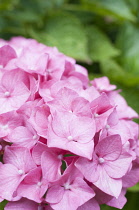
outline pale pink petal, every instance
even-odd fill
[[[9,45],[6,45],[0,48],[0,66],[1,64],[4,68],[6,65],[11,59],[16,58],[16,53],[14,49]]]
[[[41,156],[43,153],[43,152],[48,150],[48,147],[46,146],[47,145],[40,142],[39,142],[33,147],[32,154],[33,159],[37,165],[41,165]]]
[[[124,120],[119,120],[118,124],[107,129],[108,136],[109,135],[113,135],[118,133],[121,137],[122,144],[126,143],[131,137],[132,139],[132,135],[129,129],[126,124],[125,122],[124,124]]]
[[[39,167],[35,169],[34,169],[30,172],[27,175],[24,179],[20,184],[17,190],[17,194],[23,197],[25,197],[29,199],[39,203],[43,200],[42,198],[46,191],[47,191],[48,187],[48,182],[43,180],[42,177],[41,168]]]
[[[71,109],[75,115],[85,117],[92,117],[90,106],[89,101],[88,101],[85,99],[81,97],[77,97],[72,103]]]
[[[29,90],[23,82],[22,80],[20,81],[15,77],[13,77],[13,75],[14,71],[12,71],[4,74],[1,80],[0,91],[0,104],[1,108],[0,110],[0,114],[15,110],[16,110],[22,106],[27,100],[29,98],[30,92]]]
[[[13,193],[15,192],[18,186],[23,179],[25,177],[23,176],[20,174],[19,175],[19,171],[14,165],[8,164],[4,164],[0,166],[0,196],[5,199],[8,200],[12,200]]]
[[[23,173],[27,173],[28,172],[34,168],[36,167],[36,165],[33,160],[31,156],[30,152],[27,148],[21,147],[7,146],[5,149],[4,158],[3,156],[4,163],[8,163],[12,164],[18,168],[20,171],[21,169]]]
[[[16,112],[13,111],[13,112],[2,114],[0,116],[0,137],[7,137],[3,139],[7,141],[10,141],[8,137],[8,134],[10,134],[12,130],[18,126],[22,125],[23,123],[23,119],[21,115],[16,113]]]
[[[96,161],[91,160],[91,161],[81,157],[82,158],[80,158],[76,161],[75,165],[81,172],[88,181],[93,182],[97,181],[99,177],[99,166]]]
[[[29,121],[36,131],[37,131],[38,135],[39,135],[45,138],[47,137],[48,123],[48,117],[50,113],[49,108],[49,107],[45,105],[40,105],[42,106],[38,106],[33,109],[30,117]]]
[[[127,153],[128,154],[124,154],[120,155],[118,159],[113,161],[107,161],[107,162],[104,167],[105,167],[105,169],[108,175],[113,178],[120,178],[126,174],[130,166],[132,161],[132,157]]]
[[[111,114],[110,114],[108,118],[107,123],[109,126],[114,126],[118,124],[118,115],[116,109],[116,107]]]
[[[40,137],[36,134],[35,130],[34,132],[32,131],[28,128],[23,126],[18,126],[20,127],[17,127],[13,130],[12,131],[9,136],[10,139],[13,144],[14,142],[14,145],[19,146],[28,147],[26,148],[31,148],[35,145],[39,138]]]
[[[43,73],[45,73],[48,61],[48,54],[42,52],[40,53],[32,51],[32,49],[26,48],[24,48],[20,56],[16,61],[16,66],[22,69],[24,69],[24,71],[26,71],[30,73],[37,73],[43,75],[45,74]],[[33,52],[33,57],[32,55]]]
[[[61,174],[61,168],[60,168],[62,164],[62,162],[58,157],[58,155],[53,153],[50,151],[47,151],[43,152],[43,153],[41,157],[41,164],[43,176],[44,178],[50,181],[53,181],[59,178]]]
[[[73,141],[69,141],[71,142],[68,142],[66,146],[67,146],[67,150],[71,151],[73,153],[78,155],[89,159],[90,161],[92,158],[92,157],[94,149],[94,142],[92,141],[89,142],[84,144],[85,143],[80,143]]]
[[[92,102],[92,101],[100,96],[100,94],[95,87],[92,86],[85,89],[82,89],[80,92],[80,96],[81,96],[90,102]]]
[[[107,91],[105,92],[110,91],[111,91],[117,88],[116,87],[115,85],[111,85],[109,82],[109,79],[108,78],[104,76],[104,77],[99,78],[95,78],[92,82],[91,80],[92,85],[96,87],[99,91]]]
[[[105,138],[98,143],[95,149],[95,151],[98,156],[103,158],[107,160],[114,160],[118,158],[120,154],[122,149],[122,145],[120,135],[116,134],[118,135],[112,135]]]
[[[86,117],[78,117],[69,113],[65,113],[63,116],[63,113],[55,113],[54,120],[53,118],[52,124],[53,132],[54,130],[55,134],[61,137],[68,138],[68,136],[72,136],[73,140],[83,143],[86,143],[93,139],[96,129],[95,123],[94,119],[93,119]]]
[[[92,183],[101,190],[106,193],[117,198],[118,198],[119,194],[120,195],[122,187],[122,180],[120,179],[114,179],[109,177],[107,173],[103,167],[102,166],[100,171],[99,178],[96,182]]]

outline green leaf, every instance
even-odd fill
[[[101,205],[101,210],[112,210],[116,209],[116,208],[105,205]]]
[[[99,29],[95,26],[90,26],[87,30],[88,34],[89,42],[88,40],[89,54],[93,61],[100,61],[105,60],[118,55],[120,54],[120,51],[117,49],[115,47],[111,42],[107,36]]]
[[[130,7],[134,13],[137,13],[139,8],[139,4],[138,0],[126,0]]]
[[[121,66],[115,61],[111,59],[109,60],[103,60],[100,65],[101,65],[101,69],[103,73],[104,74],[109,77],[113,80],[118,82],[127,86],[132,86],[139,85],[139,76],[136,76],[129,72],[125,72],[127,71],[121,67],[123,66]]]
[[[135,21],[136,19],[136,18],[132,13],[129,6],[126,2],[127,1],[121,0],[89,0],[82,0],[82,3],[85,9],[92,11],[100,15],[107,16],[111,16],[115,18],[124,19],[132,21]]]
[[[12,10],[14,6],[18,4],[19,0],[0,0],[0,11],[7,10]]]
[[[128,188],[128,191],[135,192],[139,192],[139,184],[138,182],[135,186]]]
[[[126,71],[135,75],[139,76],[139,29],[131,24],[127,24],[121,27],[121,29],[117,38],[117,46],[121,51],[121,56],[119,59],[120,62],[124,69],[126,69]]]
[[[74,16],[73,15],[60,13],[59,15],[52,16],[47,22],[45,30],[40,36],[41,41],[47,45],[52,46],[56,46],[61,52],[78,60],[79,61],[89,62],[90,60],[87,50],[87,37],[84,28],[80,22],[79,19]]]
[[[128,192],[126,196],[127,198],[127,202],[123,209],[124,210],[137,210],[139,206],[139,198],[138,200],[139,194],[138,193],[134,193]]]
[[[0,210],[4,210],[4,208],[8,201],[4,200],[4,201],[0,203]]]

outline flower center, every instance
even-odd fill
[[[73,137],[71,136],[66,137],[69,139],[67,140],[73,140]]]
[[[50,74],[51,74],[51,70],[49,69],[47,69],[47,73]]]
[[[42,182],[39,182],[36,184],[40,187],[42,184]]]
[[[95,119],[96,118],[100,115],[96,113],[94,115]]]
[[[107,124],[105,127],[107,128],[105,129],[109,129],[110,127],[111,126]]]
[[[8,91],[7,91],[3,94],[7,97],[11,96],[10,95],[10,92]]]
[[[104,163],[105,162],[104,158],[99,158],[98,160],[100,164]]]
[[[59,154],[58,157],[59,160],[62,160],[63,159],[63,155],[61,154]]]
[[[2,126],[3,131],[4,130],[7,130],[8,128],[8,124],[6,124]]]
[[[71,188],[71,187],[69,183],[66,183],[62,186],[66,189],[64,190],[70,190]]]
[[[21,169],[19,170],[18,171],[19,175],[23,175],[23,173],[24,173],[22,169]]]
[[[33,138],[34,140],[37,139],[37,135],[34,135]]]

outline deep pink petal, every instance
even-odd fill
[[[139,182],[139,165],[137,163],[133,163],[132,169],[122,178],[123,183],[123,187],[128,188],[133,186]]]
[[[31,210],[38,210],[38,204],[33,201],[23,198],[21,200],[13,202],[8,202],[6,206],[5,205],[5,210],[18,210],[22,209]]]
[[[100,210],[100,207],[97,201],[93,198],[91,199],[79,207],[78,208],[77,210]]]
[[[123,209],[124,206],[127,201],[127,198],[125,196],[126,191],[123,189],[121,192],[121,193],[118,198],[112,198],[108,203],[107,201],[107,205],[120,209]]]
[[[90,105],[92,110],[95,109],[95,113],[100,114],[101,114],[107,111],[113,107],[110,103],[110,101],[108,97],[105,93],[102,93],[99,97],[93,100]]]
[[[46,201],[53,204],[54,203],[59,203],[62,199],[64,195],[64,190],[65,192],[64,187],[57,185],[55,185],[50,188],[49,189],[46,196]]]

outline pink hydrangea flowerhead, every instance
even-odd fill
[[[7,200],[8,202],[5,207],[6,210],[18,210],[22,209],[35,210],[100,210],[100,205],[104,204],[122,209],[126,202],[125,194],[128,187],[135,185],[139,180],[139,155],[138,124],[133,121],[133,118],[138,118],[138,114],[131,108],[120,94],[115,85],[111,85],[107,77],[102,77],[89,81],[87,70],[83,67],[77,64],[75,60],[59,52],[56,47],[48,47],[34,40],[21,37],[15,37],[8,41],[0,40],[0,151],[2,161],[0,163],[0,201]]]

